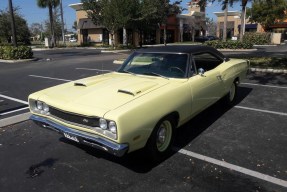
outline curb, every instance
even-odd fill
[[[132,51],[130,50],[101,50],[102,53],[114,53],[127,52]]]
[[[12,60],[6,60],[0,59],[0,64],[1,62],[4,63],[20,63],[24,62],[33,61],[37,60],[39,58],[33,58],[31,59],[26,59]]]
[[[31,115],[31,113],[29,112],[22,114],[7,118],[0,120],[0,128],[3,127],[19,123],[25,121],[27,121]]]
[[[115,60],[114,59],[113,64],[123,64],[124,60]]]
[[[107,49],[105,48],[90,47],[67,47],[65,48],[32,48],[33,51],[49,51],[58,50],[73,49]]]
[[[285,69],[286,70],[282,69],[268,69],[254,68],[250,68],[251,73],[252,72],[256,72],[269,73],[280,73],[287,74],[287,70]]]

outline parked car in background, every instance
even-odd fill
[[[215,36],[197,36],[199,37],[195,37],[195,41],[198,42],[202,42],[215,40],[219,40],[219,38]]]
[[[70,37],[69,42],[77,42],[77,39],[75,38],[71,38]]]
[[[238,85],[245,77],[248,70],[248,61],[240,59],[229,59],[215,49],[207,46],[165,46],[137,50],[128,57],[117,71],[74,81],[53,87],[29,95],[29,104],[32,115],[30,119],[39,125],[58,131],[65,137],[75,142],[85,144],[117,156],[121,156],[144,147],[147,151],[146,155],[155,161],[166,157],[170,152],[176,129],[188,121],[202,111],[222,98],[228,106],[235,103]]]

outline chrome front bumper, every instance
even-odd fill
[[[31,120],[38,125],[42,126],[42,127],[51,129],[58,132],[76,142],[90,146],[107,152],[113,155],[120,157],[124,155],[128,150],[128,144],[119,144],[99,136],[85,132],[77,130],[64,126],[42,117],[36,115],[32,115],[31,117],[30,115],[30,121]]]

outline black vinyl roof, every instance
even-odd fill
[[[207,52],[211,53],[215,55],[216,55],[222,59],[227,59],[227,57],[225,56],[220,52],[214,48],[209,46],[199,45],[171,45],[169,46],[159,46],[144,48],[137,50],[137,52],[157,52],[162,53],[166,52],[171,53],[182,53],[193,54]]]

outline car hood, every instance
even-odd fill
[[[112,73],[103,75],[91,77],[67,83],[44,90],[42,95],[38,99],[46,102],[53,107],[67,111],[71,111],[82,114],[94,116],[94,115],[103,116],[107,112],[123,105],[154,90],[159,88],[169,83],[169,80],[164,78],[154,77],[139,76],[121,73]]]

